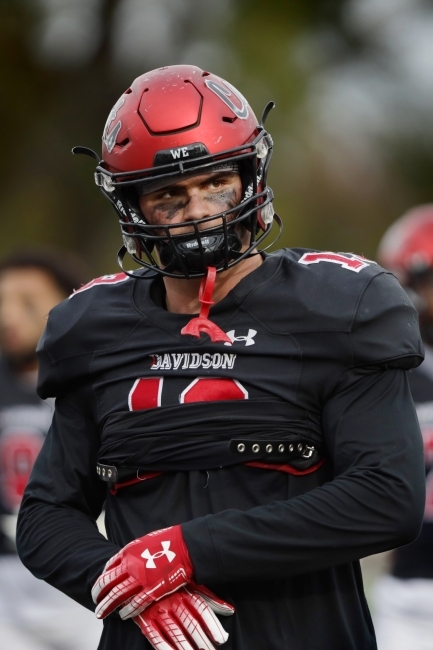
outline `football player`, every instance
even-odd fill
[[[384,235],[378,250],[378,260],[395,274],[411,296],[420,313],[420,327],[425,349],[425,359],[420,367],[409,372],[409,382],[423,436],[426,473],[427,492],[423,526],[419,538],[413,543],[392,552],[390,574],[378,581],[376,592],[376,618],[379,647],[397,650],[410,647],[416,650],[433,650],[433,644],[433,204],[416,206],[393,224]]]
[[[35,649],[54,645],[65,650],[89,650],[102,631],[91,615],[73,601],[43,582],[36,580],[22,564],[16,554],[14,539],[16,516],[32,466],[50,426],[54,407],[53,400],[42,401],[36,393],[37,373],[36,345],[44,329],[49,310],[64,299],[87,279],[78,260],[63,253],[46,250],[30,249],[15,252],[0,260],[0,514],[0,647]]]
[[[267,175],[273,144],[264,124],[269,104],[259,123],[245,98],[229,82],[193,66],[171,66],[138,77],[113,107],[103,132],[102,158],[80,146],[75,153],[90,153],[97,161],[95,181],[118,212],[124,243],[118,261],[128,252],[141,268],[95,279],[53,310],[39,345],[39,395],[57,397],[53,426],[35,466],[21,509],[18,527],[18,550],[27,568],[95,612],[105,623],[99,649],[210,650],[220,643],[235,650],[298,648],[320,650],[375,649],[375,635],[363,591],[359,558],[411,542],[419,533],[424,505],[424,473],[421,436],[405,373],[424,359],[415,309],[396,279],[373,262],[356,255],[295,249],[266,254],[260,243],[282,224],[273,211]],[[108,540],[99,535],[95,522],[105,501]]]

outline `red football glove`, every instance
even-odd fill
[[[204,587],[190,586],[182,588],[173,594],[166,596],[133,619],[137,624],[155,650],[215,650],[213,643],[220,645],[227,641],[228,635],[221,625],[214,612],[227,616],[234,614],[234,608],[226,602],[221,600]]]
[[[103,572],[96,581],[92,589],[92,600],[98,605],[95,611],[97,618],[105,618],[117,608],[123,605],[119,612],[121,618],[126,619],[136,616],[154,602],[174,592],[192,580],[193,568],[183,537],[180,524],[172,527],[156,531],[135,540],[127,545],[107,562]]]

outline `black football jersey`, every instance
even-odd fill
[[[91,609],[90,588],[108,559],[129,541],[158,528],[181,523],[197,579],[236,606],[236,615],[222,622],[230,635],[226,650],[278,649],[369,650],[377,647],[363,591],[358,558],[412,541],[418,532],[424,507],[424,470],[421,438],[405,371],[420,364],[424,355],[414,308],[394,277],[372,262],[352,255],[292,249],[265,256],[264,262],[211,309],[210,317],[228,336],[232,345],[180,334],[192,316],[167,312],[161,279],[136,279],[120,274],[94,280],[52,311],[38,350],[40,362],[39,395],[57,397],[53,424],[28,484],[19,519],[18,546],[22,560],[36,574]],[[111,616],[105,623],[100,649],[140,650],[151,647],[134,623]],[[102,467],[133,468],[136,481],[117,490],[97,476]],[[99,534],[94,523],[105,501],[108,541]],[[279,462],[279,449],[302,449],[297,462]],[[317,461],[311,468],[298,465],[312,453]]]
[[[396,550],[394,554],[392,571],[393,575],[402,579],[433,579],[433,350],[426,345],[426,358],[422,365],[409,372],[409,383],[416,408],[424,443],[424,452],[426,468],[426,501],[423,526],[420,534],[416,541]]]

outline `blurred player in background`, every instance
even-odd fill
[[[54,399],[42,400],[36,394],[38,364],[35,349],[45,325],[48,312],[83,283],[85,275],[78,261],[66,254],[40,250],[16,252],[0,262],[0,503],[1,516],[0,541],[0,650],[39,650],[50,648],[77,649],[92,648],[92,639],[98,638],[99,624],[80,607],[41,581],[36,580],[21,563],[16,553],[14,536],[17,511],[34,462],[50,425],[54,408]]]
[[[406,289],[420,314],[420,327],[425,349],[425,359],[421,366],[407,373],[420,424],[424,442],[427,492],[424,521],[421,534],[415,542],[392,552],[390,574],[379,580],[376,586],[376,611],[375,621],[379,650],[433,650],[433,204],[416,206],[394,223],[383,236],[378,251],[378,261],[394,273]]]

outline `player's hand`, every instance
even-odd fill
[[[155,531],[135,540],[127,545],[107,562],[103,572],[96,581],[92,589],[92,597],[97,606],[95,613],[98,618],[104,618],[123,605],[119,612],[120,618],[125,619],[136,616],[154,602],[184,586],[192,580],[193,568],[182,534],[181,525]]]
[[[221,600],[208,590],[200,586],[191,585],[163,598],[152,605],[139,615],[133,619],[137,624],[155,650],[215,650],[214,644],[220,645],[227,641],[228,635],[221,625],[214,612],[226,616],[234,614],[234,608],[226,602]]]

